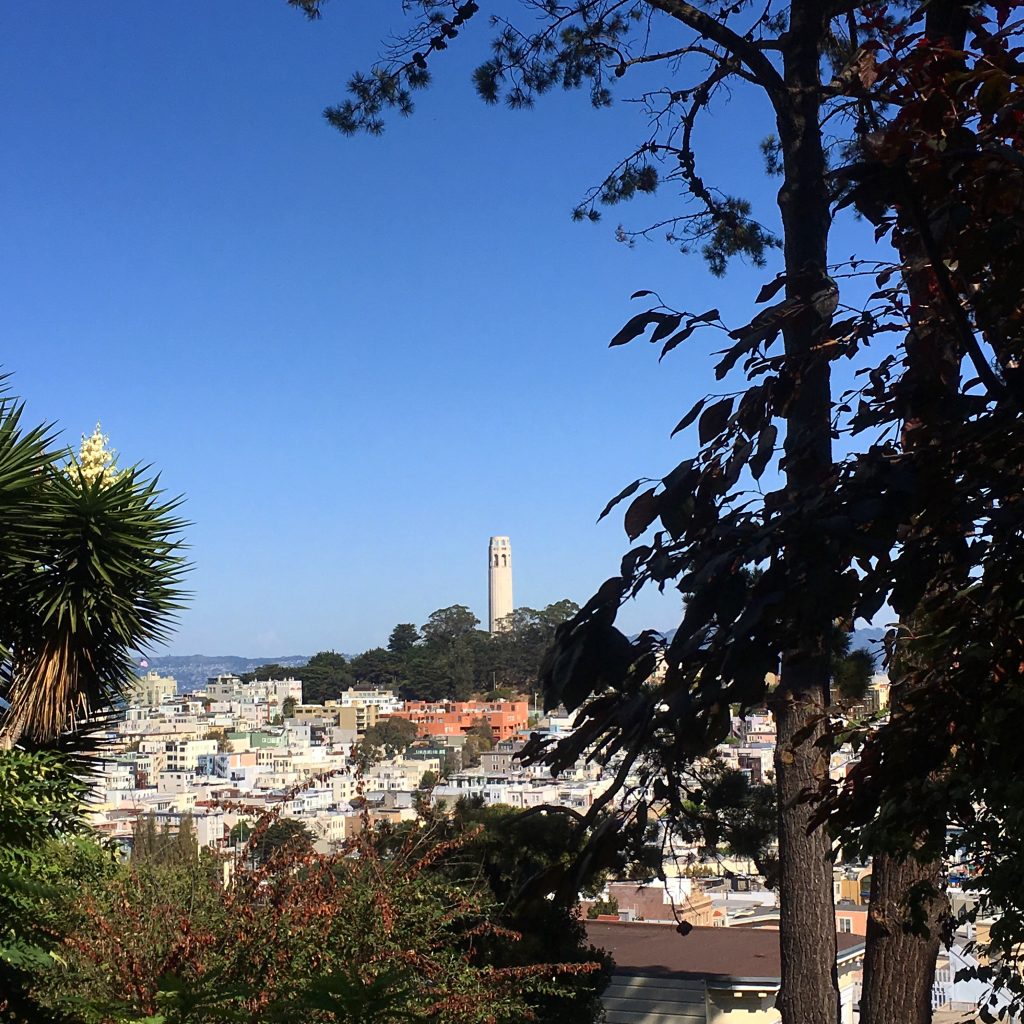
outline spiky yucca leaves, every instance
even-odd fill
[[[28,513],[38,492],[40,479],[53,460],[53,434],[48,424],[25,430],[23,422],[24,405],[4,393],[6,375],[0,375],[0,623],[6,623],[17,600],[8,586],[11,576],[32,563],[35,557],[35,546],[32,539],[38,532]],[[10,637],[7,630],[0,628],[0,654],[5,660],[9,655]]]
[[[38,488],[27,510],[31,518],[35,557],[30,564],[23,560],[7,582],[13,602],[11,619],[2,626],[12,648],[9,700],[12,706],[3,728],[36,740],[52,738],[117,703],[132,676],[132,651],[166,639],[169,624],[182,599],[180,584],[185,567],[179,535],[185,523],[175,515],[180,500],[164,500],[155,479],[146,479],[136,470],[121,471],[111,482],[103,475],[91,481],[74,468],[69,475],[49,468],[41,475]]]
[[[23,504],[32,494],[38,475],[51,463],[53,456],[51,450],[53,435],[50,425],[42,425],[25,430],[22,424],[24,408],[22,403],[3,393],[6,376],[0,373],[0,532],[0,551],[5,559],[18,557],[19,553],[9,542],[10,532],[24,526],[22,512]]]
[[[53,434],[48,425],[25,429],[23,423],[24,405],[5,393],[7,375],[0,375],[0,698],[8,698],[12,651],[16,642],[10,624],[21,614],[20,597],[12,581],[32,571],[37,555],[37,542],[40,532],[29,512],[35,503],[41,480],[53,460]],[[4,729],[8,715],[0,719],[0,739],[7,740]],[[0,702],[0,715],[7,708]]]
[[[77,461],[58,469],[47,428],[20,431],[21,404],[0,399],[0,599],[0,654],[3,658],[0,692],[9,705],[0,719],[0,745],[9,747],[21,740],[48,743],[117,705],[132,675],[132,652],[164,640],[182,597],[181,580],[187,566],[182,556],[181,532],[186,523],[176,515],[181,499],[165,499],[156,478],[147,478],[142,468],[88,475]]]

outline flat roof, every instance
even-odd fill
[[[592,921],[585,923],[589,941],[610,953],[614,960],[616,974],[655,976],[675,975],[744,982],[762,982],[778,985],[780,981],[779,935],[776,929],[720,927],[695,927],[685,936],[678,933],[674,925],[633,922],[613,922]],[[864,937],[839,932],[837,939],[840,963],[864,951]]]

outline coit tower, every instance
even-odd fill
[[[509,538],[504,536],[494,536],[490,538],[488,551],[489,605],[489,628],[492,633],[509,628],[509,623],[505,619],[513,613],[512,568],[512,558]]]

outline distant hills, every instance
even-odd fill
[[[307,664],[309,655],[294,655],[274,657],[250,658],[231,655],[211,656],[197,654],[180,656],[155,656],[147,659],[150,669],[177,679],[179,692],[189,692],[203,687],[209,677],[229,673],[239,675],[266,664],[279,664],[285,667],[298,667]],[[880,642],[887,630],[880,627],[870,627],[853,631],[851,648],[868,650],[875,658],[876,666],[880,667],[883,653]],[[671,630],[666,635],[669,641],[676,630]]]
[[[177,679],[179,693],[186,693],[203,687],[208,678],[220,674],[241,674],[266,664],[279,664],[286,667],[298,667],[307,663],[309,655],[296,655],[276,657],[249,658],[229,655],[219,656],[196,655],[179,656],[156,656],[147,658],[149,669]]]

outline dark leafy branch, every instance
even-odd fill
[[[901,851],[925,858],[945,852],[949,820],[960,826],[959,843],[979,874],[974,884],[1005,912],[991,940],[1005,967],[987,971],[1023,999],[1024,989],[1013,966],[1024,926],[1018,879],[1023,851],[1008,839],[1024,796],[1010,763],[1024,675],[1022,562],[1024,450],[1016,388],[1024,343],[1024,312],[1019,285],[1024,269],[1024,144],[1019,53],[1009,38],[978,20],[970,71],[951,84],[942,54],[914,48],[914,36],[903,37],[900,61],[880,67],[890,94],[903,93],[903,106],[891,126],[869,141],[875,160],[850,170],[850,200],[886,234],[895,227],[893,209],[914,194],[916,225],[934,281],[933,304],[913,311],[914,328],[897,350],[861,367],[865,383],[832,410],[836,430],[881,437],[836,466],[830,486],[805,492],[736,490],[737,485],[764,472],[755,454],[766,443],[774,454],[773,420],[783,417],[804,370],[801,360],[769,351],[787,320],[803,314],[799,300],[782,299],[732,333],[717,375],[742,372],[747,386],[733,395],[702,399],[680,423],[681,429],[697,424],[700,451],[641,494],[639,482],[616,500],[632,499],[625,525],[631,541],[654,532],[625,555],[620,571],[563,628],[543,671],[549,700],[579,708],[577,734],[560,744],[535,743],[531,755],[558,770],[583,754],[616,768],[634,816],[640,803],[681,813],[689,767],[727,734],[729,707],[751,708],[771,699],[781,652],[794,644],[792,604],[812,601],[841,623],[872,618],[885,604],[928,625],[891,636],[913,680],[907,706],[884,727],[847,728],[822,742],[853,741],[860,758],[845,786],[829,794],[819,813],[852,849]],[[922,270],[896,264],[878,268],[872,309],[833,322],[816,347],[830,358],[863,357],[879,331],[893,332],[910,322],[901,276]],[[677,587],[687,598],[685,613],[671,644],[648,632],[631,642],[613,625],[621,602],[648,585]],[[950,392],[931,387],[934,368],[909,353],[929,324],[951,323],[962,360],[977,371]],[[811,532],[839,575],[793,580],[785,570],[783,552]],[[626,341],[669,316],[662,307],[633,319],[620,337]],[[837,309],[834,287],[802,301]],[[930,424],[925,442],[905,443],[920,421]],[[767,302],[786,284],[777,278],[758,297]],[[652,672],[658,657],[666,661],[663,679]]]

